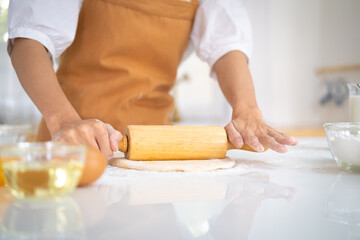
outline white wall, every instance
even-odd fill
[[[256,87],[258,102],[264,114],[264,119],[273,126],[282,128],[305,127],[317,127],[327,121],[347,121],[347,101],[340,108],[331,102],[323,106],[318,105],[319,99],[325,94],[324,79],[333,79],[340,76],[350,81],[360,81],[359,72],[349,73],[341,73],[330,76],[317,76],[314,71],[319,67],[360,63],[360,13],[360,1],[354,0],[315,0],[311,1],[295,0],[288,1],[284,0],[247,0],[247,6],[253,28],[254,42],[254,54],[250,65]]]
[[[231,109],[223,95],[219,87],[218,82],[210,77],[210,69],[207,63],[203,62],[196,57],[194,52],[186,61],[181,64],[178,73],[178,79],[174,90],[174,94],[176,105],[179,111],[181,120],[180,124],[201,124],[224,125],[231,119]],[[189,79],[185,81],[182,79],[184,75],[188,75]]]

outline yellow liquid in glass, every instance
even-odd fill
[[[82,173],[83,166],[77,162],[73,161],[66,162],[62,161],[54,162],[23,162],[14,161],[10,162],[4,162],[2,166],[7,185],[15,197],[22,198],[41,198],[64,195],[74,189],[77,185]]]

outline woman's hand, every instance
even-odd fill
[[[282,153],[287,151],[286,145],[294,146],[298,144],[298,141],[294,137],[290,137],[285,134],[278,131],[265,124],[262,120],[262,115],[261,111],[257,108],[252,108],[250,109],[243,110],[240,112],[233,112],[232,120],[225,128],[229,139],[233,145],[237,148],[241,148],[244,144],[248,145],[256,151],[260,152],[264,151],[264,146],[274,150],[274,151]]]
[[[113,128],[110,124],[103,123],[102,121],[95,119],[89,119],[85,120],[78,120],[71,123],[64,124],[52,137],[53,140],[63,142],[75,144],[79,144],[86,145],[94,147],[98,149],[108,158],[113,157],[113,152],[118,150],[118,145],[122,137],[121,133]]]
[[[225,128],[229,139],[235,147],[240,148],[245,144],[249,145],[251,147],[256,151],[264,151],[264,146],[279,152],[286,152],[287,148],[286,145],[295,145],[299,142],[293,137],[289,137],[265,124],[262,120],[262,114],[257,105],[255,96],[255,92],[247,62],[246,56],[241,51],[232,51],[221,57],[214,65],[213,69],[216,73],[219,84],[226,98],[233,109],[232,120]]]
[[[46,49],[42,44],[35,40],[23,38],[16,38],[14,42],[11,58],[14,68],[24,89],[40,111],[44,118],[53,140],[76,144],[82,144],[92,146],[98,148],[108,158],[113,156],[113,151],[117,151],[118,147],[118,143],[122,138],[121,134],[110,125],[94,119],[86,120],[82,120],[66,97],[60,86]]]

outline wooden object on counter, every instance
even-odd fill
[[[119,150],[125,153],[125,158],[132,160],[173,160],[210,159],[215,158],[220,159],[225,157],[227,150],[236,148],[228,141],[226,132],[224,128],[220,126],[185,126],[163,125],[131,125],[126,128],[124,136],[119,145]],[[251,147],[244,145],[243,150],[254,151]]]
[[[320,127],[316,128],[307,128],[289,129],[282,129],[281,131],[285,133],[290,136],[299,137],[323,137],[325,136],[325,132],[324,128]]]
[[[354,64],[352,65],[344,65],[336,66],[324,67],[318,68],[316,69],[316,73],[319,75],[329,74],[341,72],[352,71],[360,70],[360,64]]]

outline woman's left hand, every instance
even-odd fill
[[[290,137],[283,133],[278,131],[267,125],[262,121],[262,115],[261,111],[257,108],[251,108],[238,112],[234,111],[233,113],[232,120],[225,128],[229,139],[233,145],[237,148],[241,148],[244,144],[248,145],[256,151],[260,152],[264,151],[264,147],[269,148],[277,152],[283,153],[287,151],[287,146],[285,145],[293,146],[298,144],[298,141],[294,137]]]

